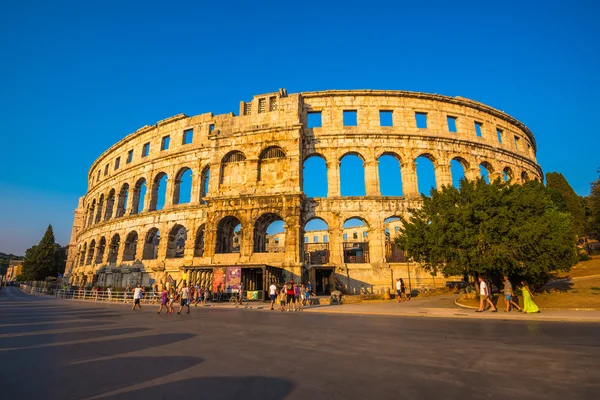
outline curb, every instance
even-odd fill
[[[600,311],[600,308],[544,308],[540,307],[540,310],[547,311]],[[470,309],[477,309],[477,307],[465,305],[458,302],[458,298],[456,301],[455,299],[455,304],[460,307]]]

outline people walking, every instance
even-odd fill
[[[187,311],[188,315],[190,312],[190,308],[189,297],[190,293],[188,288],[184,282],[183,285],[181,289],[180,290],[180,300],[181,298],[179,312],[178,310],[177,314],[180,314],[183,309],[184,305],[185,306],[187,307]]]
[[[400,278],[397,278],[396,281],[397,302],[398,303],[402,301],[403,301],[402,296],[402,284]]]
[[[170,308],[169,303],[169,294],[165,286],[162,290],[161,293],[161,300],[160,307],[157,313],[158,314],[160,314],[163,308],[164,307],[167,313],[170,313],[169,308]]]
[[[280,310],[283,311],[287,310],[286,309],[286,289],[285,291],[286,285],[284,284],[281,289],[279,293]]]
[[[514,295],[513,288],[508,276],[504,274],[503,279],[503,292],[505,296],[505,300],[506,306],[505,312],[507,312],[511,311],[511,305],[515,307],[521,312],[522,310],[516,302],[515,304],[514,299],[513,301]]]
[[[286,284],[286,293],[287,307],[287,311],[290,312],[291,305],[292,303],[295,308],[295,289],[293,279],[289,279],[291,280]]]
[[[523,312],[528,313],[539,313],[540,311],[539,307],[535,303],[533,300],[533,295],[526,281],[521,282],[522,287],[521,287],[523,298],[524,303],[523,308]]]
[[[274,310],[275,300],[276,302],[278,292],[277,287],[273,282],[269,287],[270,308],[270,310]]]
[[[135,310],[137,306],[140,310],[141,308],[141,300],[143,296],[144,291],[140,284],[138,284],[136,288],[134,290],[134,294],[133,296],[134,300],[134,304],[131,310]]]
[[[217,287],[217,291],[216,295],[217,299],[217,302],[220,303],[222,299],[222,285],[220,282]]]
[[[124,292],[124,302],[127,303],[128,303],[128,298],[129,294],[131,291],[131,286],[128,284],[125,289]]]
[[[109,302],[112,301],[112,297],[113,289],[111,285],[109,285],[107,289],[108,295],[108,300]]]
[[[489,303],[492,308],[492,312],[497,312],[497,309],[492,302],[490,298],[490,293],[488,287],[486,283],[480,275],[478,279],[480,287],[479,291],[480,295],[480,304],[479,309],[475,312],[483,312],[485,309],[485,302]]]

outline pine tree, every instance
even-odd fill
[[[549,190],[549,193],[558,210],[560,211],[567,212],[571,215],[574,229],[577,235],[582,237],[585,233],[585,211],[581,204],[581,200],[569,184],[566,179],[561,173],[551,172],[546,174],[546,185]]]
[[[57,273],[57,268],[56,245],[52,227],[50,224],[39,244],[32,247],[26,250],[23,268],[23,275],[29,280],[42,280],[49,276],[55,276]]]

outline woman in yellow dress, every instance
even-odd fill
[[[533,300],[533,296],[528,286],[526,281],[521,281],[522,287],[521,287],[524,304],[523,305],[523,312],[528,313],[540,313],[539,307],[535,304]]]

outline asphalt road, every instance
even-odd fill
[[[29,296],[16,288],[3,288],[0,292],[0,399],[13,399],[192,399],[490,399],[597,399],[600,392],[600,324],[477,320],[293,313],[275,311],[193,308],[190,315],[156,315],[156,306],[146,306],[135,312],[125,305],[96,304]]]

